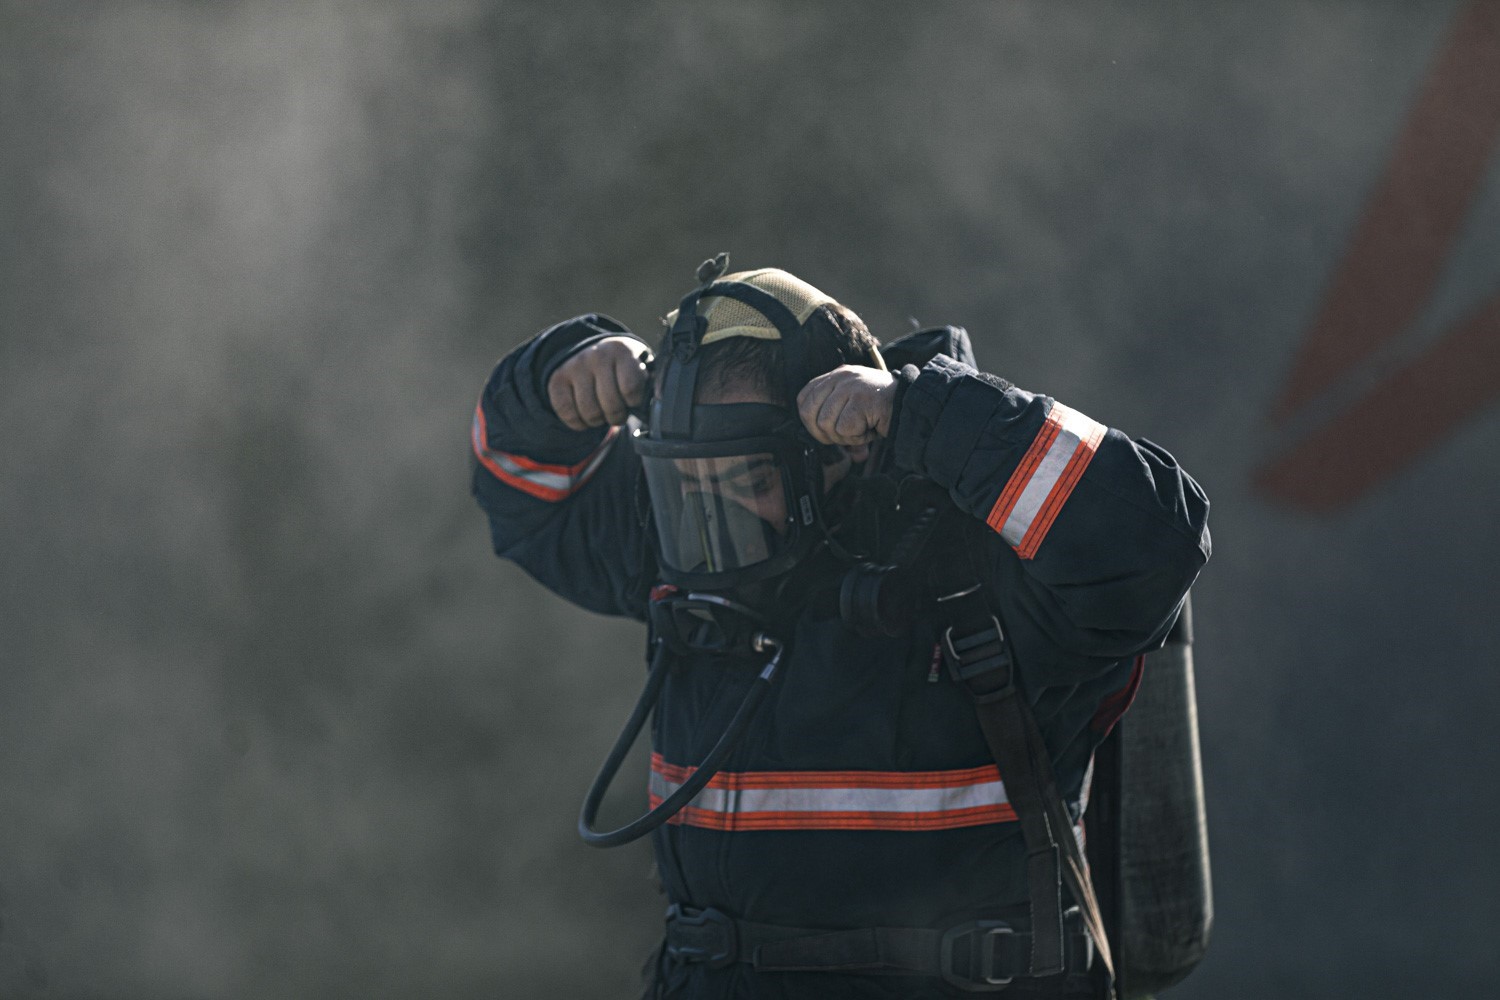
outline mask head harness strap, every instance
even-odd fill
[[[668,333],[660,392],[651,405],[649,425],[652,437],[687,440],[693,439],[693,402],[699,367],[698,348],[707,329],[707,319],[698,313],[697,307],[703,288],[699,287],[683,299],[677,317]]]
[[[651,407],[650,434],[657,439],[693,440],[696,421],[694,397],[699,373],[700,350],[708,329],[708,319],[697,311],[703,299],[727,298],[739,301],[760,313],[776,328],[783,353],[783,387],[786,400],[795,400],[802,387],[815,373],[830,370],[843,361],[834,344],[813,345],[804,325],[785,303],[770,293],[747,282],[718,280],[728,265],[728,254],[721,254],[700,266],[697,275],[703,283],[682,299],[666,338],[664,367],[660,394]],[[819,362],[833,361],[814,370],[814,354]]]

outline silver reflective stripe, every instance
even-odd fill
[[[1008,805],[1003,781],[997,780],[947,787],[892,788],[888,787],[854,788],[781,787],[773,788],[723,788],[710,786],[698,794],[691,803],[693,807],[717,813],[792,812],[801,813],[872,812],[883,813],[934,813]],[[681,787],[681,783],[671,781],[654,771],[650,778],[650,792],[663,799]]]
[[[1104,427],[1090,418],[1055,401],[1048,417],[1048,425],[1057,425],[1058,431],[1041,461],[1031,475],[999,533],[1014,548],[1020,545],[1082,445],[1091,454],[1103,435]]]

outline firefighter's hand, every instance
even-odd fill
[[[631,408],[646,403],[648,382],[645,364],[651,353],[640,341],[626,337],[609,337],[592,344],[565,361],[550,377],[547,387],[549,401],[558,418],[571,430],[580,431],[605,425],[615,426],[625,423]]]
[[[864,366],[843,365],[812,380],[798,393],[797,406],[801,421],[815,439],[822,444],[853,446],[865,444],[887,435],[890,428],[897,382],[892,373]]]

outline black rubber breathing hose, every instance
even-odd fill
[[[760,646],[773,650],[773,654],[754,681],[723,735],[686,781],[654,808],[626,825],[607,832],[595,831],[593,826],[600,804],[659,699],[668,668],[669,654],[665,642],[658,642],[645,686],[630,716],[586,795],[578,822],[579,836],[590,846],[604,848],[620,846],[645,836],[665,823],[684,808],[713,778],[743,737],[750,721],[768,694],[783,653],[783,645],[778,641],[762,635],[759,639]]]

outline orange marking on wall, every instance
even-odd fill
[[[1371,196],[1346,254],[1293,363],[1287,384],[1272,409],[1272,420],[1280,421],[1327,389],[1352,368],[1407,329],[1432,294],[1456,237],[1484,180],[1500,131],[1500,1],[1472,0],[1460,10],[1397,139],[1388,167]]]

